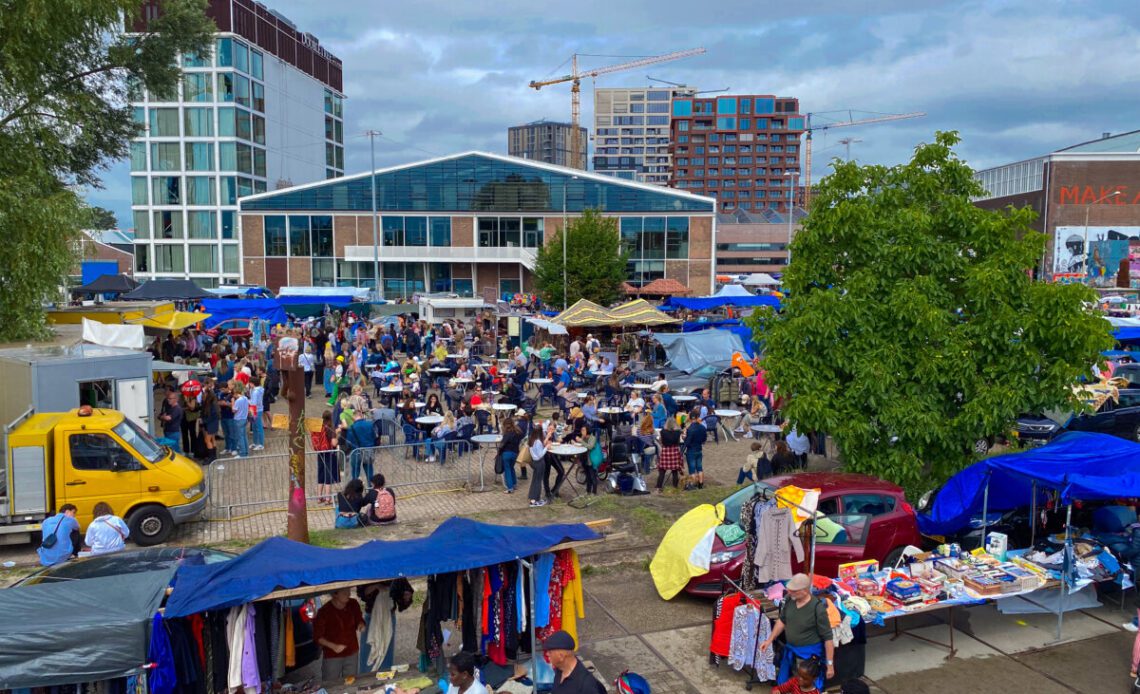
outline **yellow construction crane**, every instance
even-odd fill
[[[805,209],[809,207],[812,191],[812,137],[814,131],[825,131],[829,129],[909,119],[925,116],[926,112],[916,112],[901,114],[882,114],[867,118],[855,119],[853,110],[824,112],[823,113],[847,113],[847,119],[817,125],[813,125],[812,120],[813,115],[822,115],[822,113],[810,114],[806,114],[804,167],[805,171],[805,185],[803,199],[803,205]]]
[[[537,90],[543,87],[571,81],[571,122],[572,126],[571,141],[571,165],[576,169],[581,161],[582,144],[579,130],[580,114],[580,80],[585,77],[592,77],[679,59],[705,53],[706,48],[694,48],[661,55],[642,58],[628,62],[579,72],[578,65],[579,54],[573,54],[571,60],[571,73],[560,77],[530,82],[529,86]]]

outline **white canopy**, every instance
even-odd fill
[[[337,297],[350,295],[354,297],[360,297],[369,295],[370,290],[366,288],[356,287],[317,287],[288,286],[279,288],[278,296],[332,296]]]
[[[776,286],[780,285],[780,282],[767,273],[753,273],[743,280],[741,284],[748,286]]]
[[[717,298],[730,297],[735,297],[752,296],[752,294],[744,287],[738,284],[726,284],[713,296]]]
[[[87,342],[98,345],[110,347],[118,347],[139,350],[146,349],[146,338],[143,325],[104,324],[87,318],[82,318],[82,339]]]

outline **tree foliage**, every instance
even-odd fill
[[[765,346],[764,364],[769,379],[788,400],[785,415],[802,430],[825,431],[835,439],[847,469],[877,475],[912,489],[932,486],[970,462],[974,442],[1006,431],[1019,414],[1072,405],[1072,386],[1111,344],[1109,323],[1086,308],[1093,295],[1087,287],[1036,282],[1030,274],[1044,251],[1045,237],[1030,227],[1036,215],[1028,208],[985,211],[970,203],[982,191],[970,168],[953,154],[957,133],[938,133],[933,143],[918,146],[910,163],[888,168],[839,161],[820,186],[802,230],[791,245],[792,260],[783,281],[787,294],[781,314],[759,313],[751,324]]]
[[[621,298],[621,283],[626,279],[628,254],[620,251],[620,239],[617,220],[603,217],[595,210],[586,210],[582,216],[569,222],[567,230],[566,262],[567,306],[582,298],[605,306]],[[534,272],[539,295],[546,304],[555,307],[563,306],[563,260],[562,229],[539,249]]]
[[[205,16],[206,0],[165,0],[161,17],[151,20],[143,32],[130,36],[123,34],[124,21],[132,25],[142,10],[138,0],[28,0],[5,4],[0,16],[0,236],[6,240],[0,251],[0,340],[15,340],[42,336],[45,328],[41,302],[54,298],[72,263],[80,229],[92,222],[92,211],[79,199],[78,187],[99,185],[99,174],[108,162],[126,155],[129,139],[139,132],[129,105],[129,90],[172,91],[180,78],[176,58],[181,54],[200,54],[207,51],[215,25]]]
[[[113,212],[105,208],[97,206],[93,206],[88,209],[89,217],[88,228],[99,230],[112,230],[118,228],[118,223],[117,218]]]

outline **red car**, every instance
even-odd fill
[[[217,340],[224,336],[228,336],[232,339],[247,339],[252,336],[252,332],[250,328],[248,319],[230,319],[220,322],[215,326],[204,331],[211,339]]]
[[[896,562],[907,545],[922,546],[923,539],[918,529],[914,509],[906,502],[903,489],[891,483],[862,474],[829,472],[805,472],[768,478],[757,484],[774,489],[790,484],[807,489],[819,489],[821,493],[818,510],[829,518],[841,532],[836,532],[829,542],[821,540],[816,543],[815,567],[818,575],[836,577],[840,564],[867,559],[878,559],[882,566]],[[721,577],[725,576],[740,581],[745,543],[726,547],[718,535],[714,540],[709,573],[691,579],[685,589],[688,594],[715,597],[721,595]],[[739,523],[741,506],[758,490],[753,486],[746,486],[724,500],[727,518]],[[807,573],[808,548],[805,547],[805,560],[801,565],[792,554],[794,570]]]

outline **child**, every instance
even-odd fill
[[[743,484],[744,480],[747,479],[754,482],[755,480],[754,473],[759,463],[761,455],[761,446],[759,442],[753,442],[751,445],[751,453],[747,456],[745,464],[742,465],[738,473],[737,484]]]
[[[819,691],[816,682],[819,672],[819,663],[814,657],[798,662],[795,676],[782,684],[773,687],[772,694],[806,694]]]

